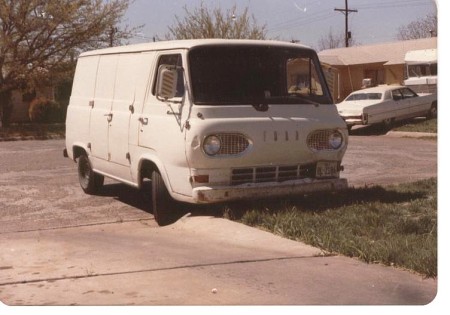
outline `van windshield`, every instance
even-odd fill
[[[271,104],[331,104],[332,100],[322,73],[316,53],[312,49],[300,48],[290,48],[275,46],[234,45],[219,45],[215,46],[201,46],[192,49],[188,55],[194,103],[201,105],[240,105]]]

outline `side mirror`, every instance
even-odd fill
[[[157,98],[163,100],[167,100],[176,97],[177,91],[178,71],[176,66],[166,65],[161,65],[158,70],[157,82],[156,93]]]

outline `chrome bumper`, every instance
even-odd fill
[[[254,199],[266,197],[270,197],[290,195],[298,195],[315,192],[324,191],[334,191],[348,189],[348,183],[346,179],[307,179],[293,180],[280,183],[275,182],[243,184],[236,186],[206,187],[205,186],[199,187],[193,189],[193,201],[196,203],[211,203],[247,199]]]

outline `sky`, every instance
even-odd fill
[[[345,14],[334,9],[345,9],[345,0],[203,0],[208,8],[220,8],[225,11],[236,5],[238,14],[248,7],[250,14],[254,16],[259,25],[266,25],[268,39],[295,40],[303,44],[317,49],[321,38],[326,36],[331,32],[336,35],[345,33]],[[356,45],[362,45],[396,41],[399,27],[437,12],[435,0],[348,0],[348,8],[359,12],[349,13],[349,30]],[[123,21],[131,26],[144,25],[144,27],[132,43],[151,41],[156,36],[163,38],[168,31],[168,27],[174,24],[176,16],[183,18],[185,5],[191,11],[200,5],[202,0],[133,0]]]

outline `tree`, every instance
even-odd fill
[[[0,115],[4,125],[8,123],[9,117],[12,110],[11,99],[11,93],[15,90],[30,91],[64,74],[74,66],[74,61],[78,53],[82,51],[114,45],[132,37],[134,29],[130,29],[126,26],[120,30],[118,26],[131,1],[129,0],[112,0],[108,1],[98,0],[2,0],[0,4]]]
[[[326,36],[322,36],[319,41],[318,43],[319,47],[319,51],[325,50],[328,49],[333,49],[343,47],[345,46],[345,38],[343,38],[343,36],[336,35],[332,32],[331,28]]]
[[[245,8],[243,12],[238,14],[236,5],[225,11],[219,8],[209,10],[203,2],[199,6],[191,11],[185,5],[184,9],[185,13],[184,19],[176,16],[174,25],[169,27],[169,31],[166,35],[166,39],[188,39],[211,38],[238,39],[265,39],[266,35],[266,25],[259,26],[254,17],[249,15],[248,8]]]
[[[438,30],[437,25],[438,27],[437,14],[429,14],[424,18],[416,20],[406,25],[401,26],[398,30],[397,37],[400,40],[407,40],[424,38],[431,37],[437,37]]]

